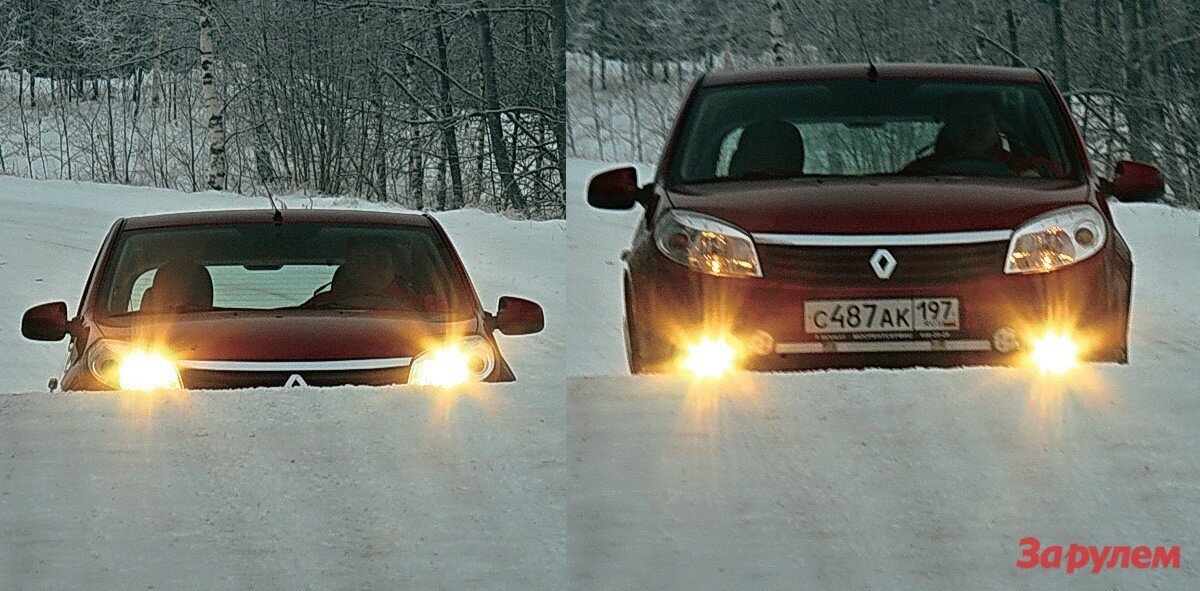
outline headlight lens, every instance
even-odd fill
[[[754,245],[749,235],[727,223],[712,217],[692,212],[666,209],[656,222],[655,241],[660,251],[669,258],[692,269],[711,275],[734,277],[744,277],[761,276],[761,269]]]
[[[88,352],[88,367],[95,377],[106,385],[117,389],[142,391],[162,389],[180,389],[181,384],[176,364],[164,354],[152,350],[140,348],[127,342],[104,339],[94,344]]]
[[[1037,217],[1022,225],[1015,233],[1010,243],[1005,266],[1005,273],[1037,273],[1053,271],[1083,260],[1097,253],[1104,246],[1106,239],[1106,226],[1103,218],[1097,210],[1087,204],[1059,209]]]
[[[471,382],[479,382],[489,377],[495,366],[495,354],[491,345],[481,336],[471,336],[450,342],[428,350],[415,358],[411,367],[408,383],[418,385],[445,387],[452,387]]]

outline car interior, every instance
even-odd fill
[[[833,81],[708,88],[698,92],[669,172],[675,182],[703,182],[824,175],[847,176],[914,174],[1011,177],[1068,178],[1074,171],[1066,144],[1068,138],[1044,88],[1034,84],[989,84],[936,81],[894,80],[872,84],[862,81]],[[961,115],[964,105],[990,111],[1003,163],[989,162],[989,157],[942,158],[949,148],[973,130],[969,122],[985,122],[977,115],[973,118]],[[913,169],[910,165],[936,155],[941,167]],[[1030,161],[1027,170],[1013,170],[1012,163]]]

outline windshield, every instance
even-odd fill
[[[438,233],[431,227],[309,224],[232,224],[219,226],[188,226],[125,231],[120,234],[101,283],[100,309],[109,315],[148,313],[189,313],[220,310],[273,310],[308,309],[381,310],[445,317],[448,321],[470,314],[474,304],[473,293],[456,270],[454,260]]]
[[[799,177],[810,175],[858,176],[873,175],[949,175],[1002,177],[1073,178],[1078,167],[1067,143],[1070,136],[1045,85],[1026,83],[979,83],[911,80],[840,80],[828,81],[727,86],[699,89],[689,113],[667,177],[673,184]]]

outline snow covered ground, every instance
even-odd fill
[[[488,309],[500,295],[526,296],[544,305],[547,330],[535,336],[497,338],[520,381],[449,394],[411,387],[177,393],[152,396],[46,393],[47,378],[58,374],[65,356],[65,343],[38,344],[20,338],[19,323],[23,310],[42,301],[66,300],[73,311],[103,236],[118,216],[176,210],[266,207],[266,200],[216,193],[186,194],[164,190],[0,177],[0,346],[0,414],[0,589],[407,588],[562,588],[565,559],[563,437],[564,221],[522,222],[473,210],[439,213]],[[361,202],[317,198],[317,207],[381,207]],[[308,206],[308,198],[288,198],[290,208]]]
[[[1018,369],[886,370],[739,375],[717,385],[696,385],[678,377],[626,375],[621,329],[620,252],[627,247],[638,213],[591,211],[584,200],[587,179],[604,164],[571,161],[568,194],[569,305],[567,359],[582,375],[569,381],[567,409],[569,579],[580,588],[631,589],[662,588],[844,589],[855,588],[1198,588],[1200,580],[1200,348],[1200,213],[1154,205],[1116,205],[1117,224],[1133,248],[1136,275],[1129,366],[1091,365],[1063,381],[1048,381]],[[1043,544],[1181,546],[1181,569],[1088,571],[1068,575],[1061,569],[1017,569],[1021,537],[1037,536]]]

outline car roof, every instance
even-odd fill
[[[275,222],[273,209],[247,209],[196,211],[138,216],[125,218],[124,230],[170,227],[220,225],[255,223],[271,224]],[[282,224],[316,223],[325,224],[360,224],[429,227],[433,224],[425,214],[338,209],[281,209]]]
[[[976,81],[985,82],[1039,83],[1043,80],[1037,69],[981,65],[918,63],[880,63],[874,65],[880,80],[899,79]],[[704,86],[716,86],[805,81],[869,79],[870,63],[846,63],[760,69],[719,71],[706,75],[700,83]]]

